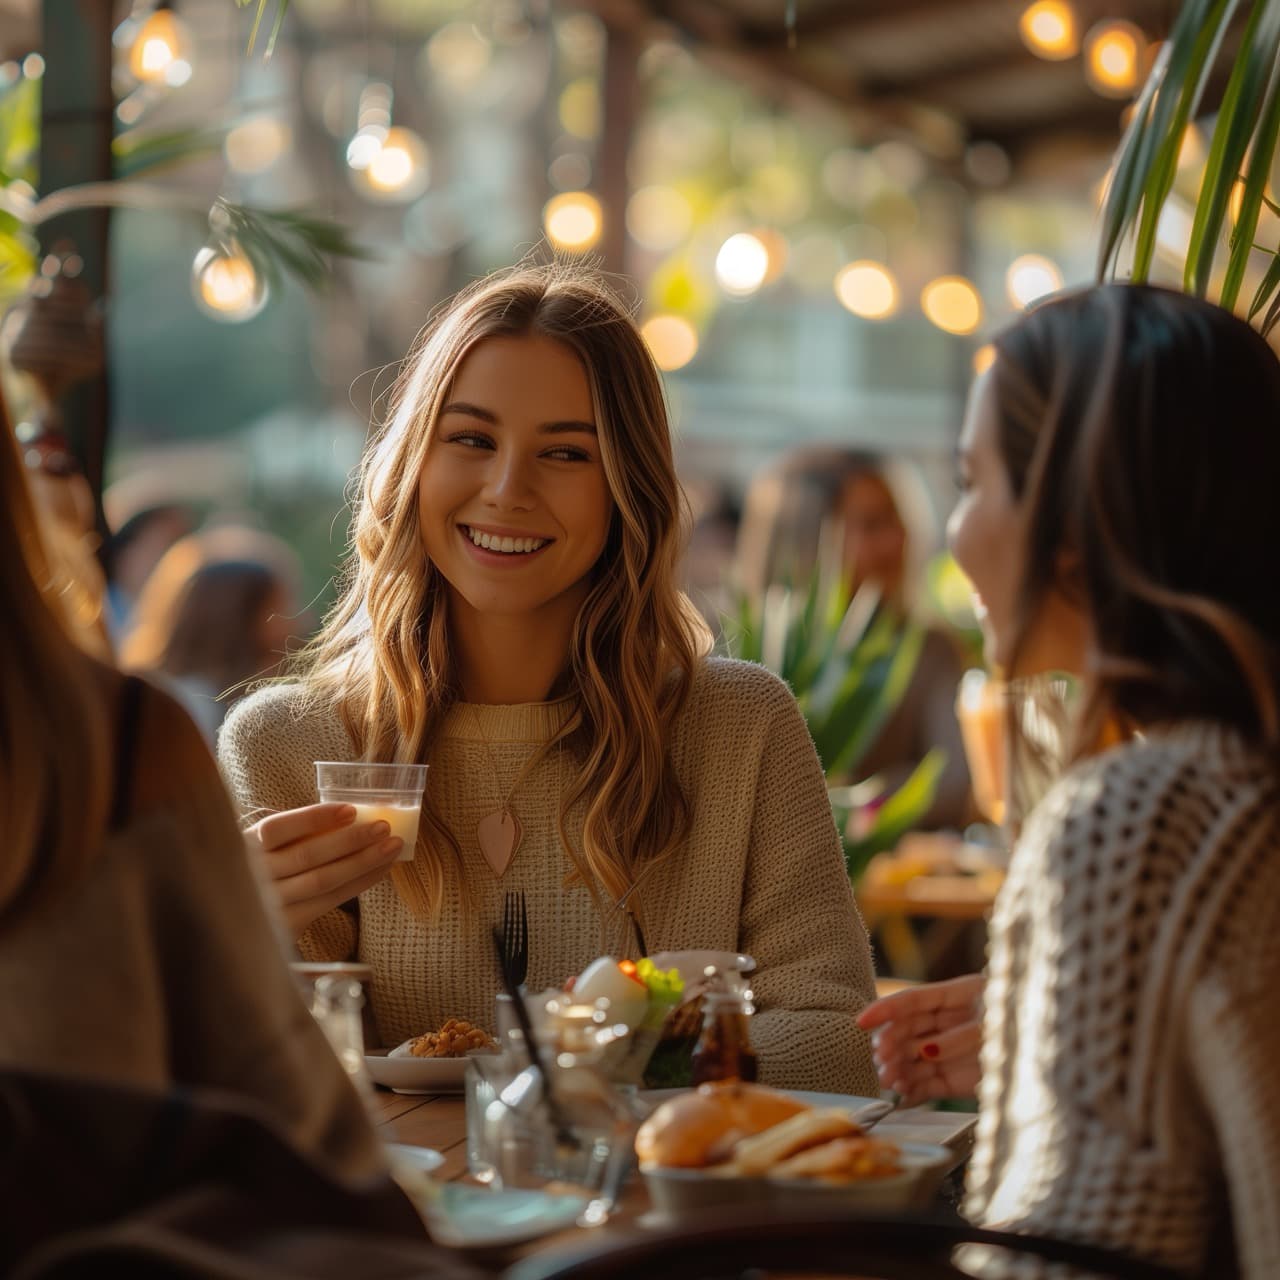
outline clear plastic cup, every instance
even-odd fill
[[[413,861],[419,825],[422,797],[426,785],[427,765],[382,764],[359,762],[316,762],[317,787],[321,802],[349,803],[356,808],[358,822],[386,821],[391,835],[401,837],[405,846],[396,861]]]

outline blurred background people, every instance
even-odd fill
[[[121,665],[156,677],[180,700],[212,743],[229,706],[240,696],[247,680],[271,675],[293,641],[309,629],[297,601],[299,573],[294,553],[275,537],[247,528],[221,527],[181,539],[166,552],[143,587],[134,609],[133,622],[121,648]]]
[[[175,504],[156,504],[143,507],[130,514],[112,533],[107,543],[104,556],[107,578],[108,623],[112,636],[118,641],[127,634],[132,623],[133,611],[146,582],[168,550],[178,541],[192,532],[192,517],[182,506]]]
[[[781,584],[806,589],[812,575],[832,563],[850,597],[866,588],[878,594],[877,610],[899,619],[903,626],[914,616],[914,589],[921,573],[913,559],[924,551],[925,538],[909,536],[905,510],[922,506],[901,495],[908,489],[901,479],[891,479],[890,465],[874,454],[826,444],[793,451],[759,473],[748,488],[738,542],[737,571],[740,584],[750,599],[760,600],[770,587]],[[880,777],[887,795],[904,782],[929,751],[938,746],[946,752],[946,764],[922,826],[963,827],[973,816],[970,780],[954,703],[963,666],[956,644],[947,631],[932,625],[925,627],[920,655],[907,689],[853,769],[857,778]]]

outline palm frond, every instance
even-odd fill
[[[229,131],[227,127],[213,128],[188,127],[160,132],[131,130],[115,138],[112,143],[115,176],[122,179],[219,152]]]
[[[279,286],[285,274],[291,275],[309,289],[320,290],[330,278],[326,258],[370,259],[374,254],[350,239],[347,230],[338,223],[314,217],[298,211],[267,211],[219,199],[209,221],[218,231],[236,242],[259,273],[273,286]]]
[[[1280,42],[1280,4],[1257,2],[1249,15],[1240,53],[1231,72],[1211,140],[1201,192],[1196,207],[1184,271],[1184,288],[1200,297],[1206,296],[1215,254],[1234,188],[1256,127],[1275,65],[1277,46]]]
[[[268,37],[264,59],[269,60],[273,53],[289,4],[289,0],[277,0],[276,14]],[[252,54],[256,44],[259,31],[269,0],[256,0],[257,6],[245,54]],[[255,0],[236,0],[237,7],[244,8],[254,3]]]

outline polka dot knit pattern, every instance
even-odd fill
[[[701,948],[746,951],[759,961],[752,1038],[760,1056],[761,1079],[778,1086],[879,1096],[867,1036],[854,1025],[856,1015],[875,995],[867,935],[855,908],[819,763],[804,721],[788,688],[761,666],[710,658],[702,666],[671,741],[673,762],[692,808],[692,827],[684,844],[643,883],[643,919],[649,951]],[[479,850],[474,831],[537,748],[552,736],[567,710],[563,703],[509,706],[455,705],[431,760],[427,785],[434,804],[460,845],[471,909],[453,883],[436,923],[415,919],[387,880],[362,893],[356,910],[336,910],[316,922],[298,942],[306,959],[358,958],[374,967],[370,998],[380,1040],[392,1046],[459,1016],[492,1031],[498,978],[488,931],[501,920],[506,892],[524,890],[530,922],[530,991],[561,984],[602,952],[622,955],[628,931],[621,912],[603,921],[584,886],[565,884],[570,864],[558,841],[556,815],[574,769],[568,756],[551,749],[520,785],[510,801],[524,828],[523,842],[502,879],[492,875]],[[352,759],[356,752],[335,711],[307,703],[297,686],[277,685],[262,689],[233,708],[219,739],[219,759],[245,820],[317,802],[313,761]],[[568,830],[580,838],[582,814],[570,811]]]
[[[1219,1253],[1232,1236],[1240,1274],[1259,1280],[1280,1276],[1280,1026],[1275,1010],[1280,983],[1280,772],[1232,733],[1206,724],[1184,724],[1159,731],[1079,765],[1052,789],[1028,820],[993,919],[987,991],[979,1136],[969,1178],[969,1213],[984,1224],[1082,1240],[1213,1275],[1234,1275]],[[990,1265],[982,1275],[1063,1274]]]

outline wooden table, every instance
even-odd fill
[[[467,1174],[464,1100],[458,1095],[400,1095],[378,1088],[372,1103],[373,1120],[385,1140],[433,1148],[445,1157],[435,1177],[448,1181],[465,1179]],[[956,1167],[966,1159],[972,1149],[976,1115],[916,1108],[891,1114],[876,1127],[876,1134],[895,1140],[938,1143],[953,1150]],[[641,1178],[630,1180],[617,1210],[608,1224],[589,1232],[571,1230],[546,1237],[521,1248],[492,1251],[478,1257],[479,1263],[500,1270],[523,1253],[556,1249],[581,1250],[593,1240],[604,1242],[609,1232],[635,1229],[650,1206]]]

